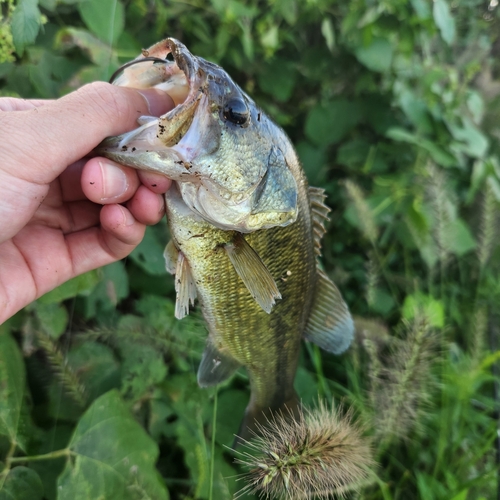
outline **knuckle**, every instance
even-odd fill
[[[126,120],[129,114],[130,106],[128,101],[122,92],[116,87],[104,82],[93,82],[83,87],[79,90],[81,97],[85,99],[88,103],[94,105],[97,111],[104,119],[119,122]]]

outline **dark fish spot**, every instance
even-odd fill
[[[121,151],[127,151],[128,149],[128,147],[124,145],[121,149],[123,150]]]
[[[156,187],[158,185],[156,184],[152,184],[152,187]]]
[[[257,116],[257,119],[260,123],[261,117],[261,113],[259,112]]]
[[[134,147],[132,147],[132,152],[135,152],[136,150],[136,148]]]

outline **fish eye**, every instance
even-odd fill
[[[223,115],[224,119],[229,121],[237,125],[242,125],[246,124],[249,118],[249,111],[247,107],[245,102],[241,99],[237,98],[233,98],[226,102],[224,108]]]

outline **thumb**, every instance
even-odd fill
[[[103,82],[96,82],[85,86],[57,100],[49,102],[42,106],[24,111],[8,112],[0,114],[0,134],[3,147],[0,153],[0,164],[8,166],[10,173],[29,181],[41,184],[51,182],[70,164],[86,155],[106,137],[123,133],[137,127],[137,118],[142,115],[160,116],[174,107],[172,99],[164,92],[154,89],[135,89],[114,86]]]

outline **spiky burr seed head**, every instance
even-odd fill
[[[330,498],[332,494],[344,496],[347,491],[355,489],[367,478],[369,469],[374,466],[369,440],[363,437],[363,427],[352,422],[352,412],[341,416],[342,409],[329,408],[326,404],[320,403],[316,409],[301,411],[298,417],[293,418],[289,415],[279,414],[273,417],[266,426],[259,427],[260,435],[245,444],[247,450],[239,453],[240,457],[235,460],[249,470],[243,477],[248,484],[237,494],[236,499],[246,493],[258,494],[262,498],[269,499],[280,498],[290,500],[301,500],[315,498]]]

